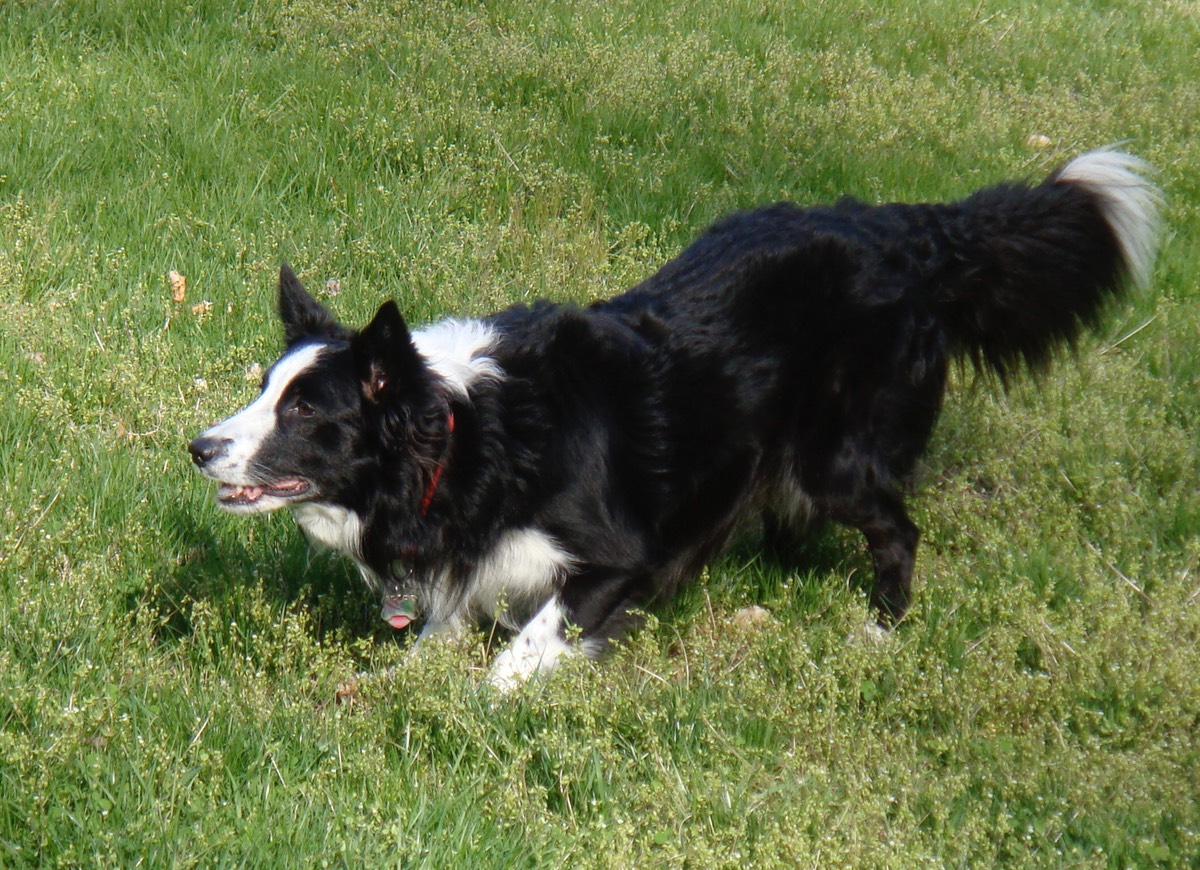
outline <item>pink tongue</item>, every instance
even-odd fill
[[[388,595],[383,599],[381,616],[393,629],[400,630],[405,628],[412,623],[415,615],[415,599],[413,595]]]

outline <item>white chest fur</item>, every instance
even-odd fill
[[[571,567],[573,560],[551,537],[538,529],[524,528],[506,532],[476,565],[468,581],[465,600],[444,584],[435,582],[427,590],[432,618],[440,623],[476,618],[498,618],[505,623],[526,618],[530,608],[536,609],[542,605]],[[291,508],[297,523],[314,546],[338,551],[354,560],[370,585],[377,585],[378,579],[362,562],[362,520],[356,513],[341,507],[317,503],[305,503]]]
[[[511,605],[527,605],[535,601],[540,606],[572,564],[571,557],[548,535],[536,528],[513,529],[504,534],[476,567],[471,585],[473,610],[480,616],[496,616],[497,609],[505,602]]]
[[[505,532],[473,567],[465,580],[465,594],[443,582],[432,582],[428,590],[431,618],[438,624],[468,623],[478,619],[497,619],[508,627],[517,628],[554,592],[573,565],[573,559],[552,537],[535,528],[520,528]]]
[[[356,513],[341,507],[317,503],[305,503],[291,508],[295,519],[310,541],[317,547],[334,549],[350,557],[356,561],[361,561],[361,548],[362,520]]]

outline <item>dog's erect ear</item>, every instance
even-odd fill
[[[279,313],[283,325],[286,345],[290,346],[305,338],[314,337],[344,337],[346,331],[323,306],[312,297],[287,263],[281,265],[279,283]]]
[[[353,340],[352,344],[364,395],[369,401],[378,404],[393,396],[397,390],[418,384],[427,376],[423,362],[413,343],[407,326],[396,304],[389,300],[381,306],[373,319]]]

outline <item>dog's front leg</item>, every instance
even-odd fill
[[[489,682],[502,692],[508,692],[520,686],[536,673],[547,673],[554,669],[560,657],[577,653],[577,649],[568,643],[565,634],[567,623],[563,606],[557,594],[550,599],[524,627],[510,645],[495,658],[489,674]]]

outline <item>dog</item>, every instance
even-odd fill
[[[597,656],[722,550],[736,530],[762,517],[773,534],[797,534],[818,517],[860,530],[875,567],[870,599],[882,627],[898,624],[908,609],[918,530],[905,511],[903,488],[938,419],[950,365],[959,358],[1006,381],[1019,371],[1039,372],[1129,287],[1148,283],[1154,259],[1160,198],[1140,159],[1106,148],[1079,156],[1039,183],[999,183],[953,203],[870,205],[851,199],[813,208],[783,202],[719,220],[655,274],[622,295],[584,307],[538,301],[479,319],[447,319],[412,332],[391,300],[360,331],[345,327],[311,296],[286,263],[279,272],[279,308],[286,349],[265,375],[258,398],[190,443],[191,457],[202,474],[217,481],[219,507],[244,515],[288,508],[312,543],[345,553],[382,597],[384,618],[397,629],[424,617],[419,639],[458,635],[481,620],[497,620],[516,634],[491,665],[490,682],[509,689],[568,655]]]

